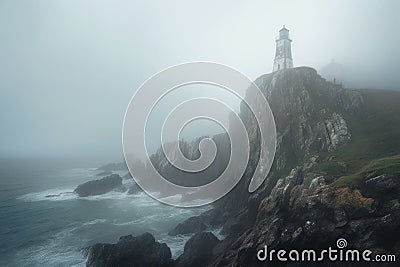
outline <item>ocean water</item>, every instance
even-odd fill
[[[99,178],[95,166],[80,168],[67,167],[57,164],[38,162],[25,163],[1,160],[0,168],[0,266],[84,266],[86,261],[80,249],[99,242],[116,242],[120,236],[129,234],[138,235],[147,232],[152,233],[158,241],[167,243],[170,248],[174,259],[182,253],[184,244],[191,236],[169,237],[167,232],[185,219],[205,211],[211,207],[204,207],[188,209],[178,208],[159,203],[142,192],[135,195],[128,195],[124,192],[113,191],[103,195],[84,198],[77,197],[72,192],[77,185],[83,182]],[[129,179],[125,179],[124,184],[128,185],[134,182]],[[219,229],[215,229],[214,233],[218,234]],[[121,175],[127,174],[122,171]]]

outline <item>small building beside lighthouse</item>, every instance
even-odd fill
[[[273,71],[277,71],[283,69],[292,68],[293,66],[293,62],[291,50],[291,44],[292,40],[289,37],[289,31],[284,25],[283,27],[279,32],[279,36],[276,40],[276,50],[273,68]]]

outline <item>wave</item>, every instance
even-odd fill
[[[165,234],[160,238],[157,240],[161,243],[166,243],[168,247],[169,247],[171,251],[172,257],[174,259],[178,258],[183,252],[185,243],[194,235],[185,235],[169,236]]]
[[[141,192],[137,194],[127,194],[127,190],[122,192],[120,191],[111,191],[107,193],[100,195],[91,196],[85,197],[80,197],[73,192],[74,188],[54,188],[38,192],[34,192],[22,195],[16,198],[25,202],[48,201],[56,201],[79,200],[87,200],[92,201],[108,199],[113,199],[115,200],[129,198],[133,198],[138,195],[143,194]]]
[[[55,235],[47,242],[40,245],[28,247],[28,248],[20,250],[17,253],[15,261],[17,266],[85,266],[85,262],[86,260],[81,251],[74,246],[69,240],[73,237],[71,233],[75,228],[75,227],[64,230]]]
[[[94,224],[103,223],[107,222],[107,219],[94,219],[94,220],[87,222],[83,223],[83,226],[94,225]]]

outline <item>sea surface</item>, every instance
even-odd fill
[[[85,259],[81,249],[95,243],[102,242],[114,243],[118,241],[119,237],[128,234],[139,235],[145,232],[151,232],[159,242],[165,242],[170,247],[174,258],[178,257],[183,251],[184,244],[191,236],[169,237],[167,232],[185,219],[205,211],[211,207],[189,208],[177,208],[160,203],[142,192],[135,195],[129,195],[124,192],[113,191],[103,195],[81,198],[72,193],[75,187],[84,182],[95,179],[99,179],[97,166],[74,168],[48,162],[36,161],[32,162],[9,160],[0,160],[0,266],[84,266]],[[133,183],[133,179],[124,179],[124,184],[129,185]],[[220,238],[218,228],[214,232]],[[128,172],[119,172],[121,176]]]

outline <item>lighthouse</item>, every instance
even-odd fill
[[[276,40],[276,50],[273,68],[273,71],[277,71],[283,69],[292,68],[293,66],[293,62],[291,50],[291,44],[292,40],[289,37],[289,31],[284,25],[283,27],[279,32],[279,36]]]

